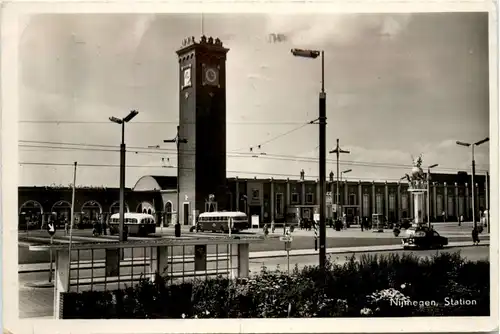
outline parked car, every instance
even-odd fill
[[[438,232],[432,229],[418,229],[407,237],[402,239],[403,249],[427,249],[442,248],[446,245],[448,245],[448,238],[440,236]]]

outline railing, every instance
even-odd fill
[[[145,247],[123,247],[118,251],[124,253],[119,265],[119,270],[111,271],[106,269],[106,249],[72,250],[72,261],[70,269],[70,291],[105,290],[119,289],[137,282],[143,277],[153,277],[155,273],[154,263],[158,260],[158,253],[156,247],[149,246]],[[222,275],[229,278],[232,270],[237,270],[238,259],[236,254],[230,256],[231,246],[227,244],[207,247],[206,263],[204,269],[196,268],[196,261],[195,256],[196,246],[191,245],[183,246],[167,246],[167,268],[161,273],[168,282],[173,284],[185,281],[190,278],[207,278]],[[108,251],[108,257],[114,255],[121,258],[121,254],[113,254]]]
[[[71,262],[68,245],[42,245],[30,246],[31,251],[46,251],[50,249],[56,254],[55,273],[55,288],[54,313],[57,319],[62,313],[62,293],[94,290],[109,290],[122,289],[135,284],[142,278],[149,278],[154,280],[156,273],[162,275],[166,280],[168,284],[176,284],[197,278],[206,279],[221,275],[230,278],[247,277],[249,273],[249,244],[263,241],[263,237],[225,237],[166,238],[151,240],[130,241],[122,243],[116,242],[94,243],[74,243],[71,248]]]

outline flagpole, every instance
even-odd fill
[[[70,230],[69,245],[69,260],[71,266],[71,256],[72,240],[72,236],[74,221],[74,215],[75,197],[76,179],[77,163],[75,160],[74,165],[74,173],[73,180],[72,195],[71,214]]]
[[[203,37],[204,34],[204,16],[202,12],[201,14],[201,31]]]

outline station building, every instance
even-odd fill
[[[178,177],[146,175],[139,179],[133,188],[125,190],[126,211],[151,213],[157,215],[157,223],[167,225],[178,219],[183,224],[191,225],[198,214],[213,209],[242,211],[251,216],[258,216],[260,224],[283,221],[291,217],[311,218],[318,211],[319,183],[314,180],[306,180],[302,174],[298,180],[265,178],[227,178],[226,161],[226,59],[229,49],[217,38],[202,36],[198,43],[193,37],[185,39],[177,54],[179,66],[179,124],[177,136]],[[346,181],[339,185],[339,202],[341,209],[336,213],[336,181],[329,179],[327,187],[327,218],[345,214],[354,217],[371,217],[373,213],[381,214],[394,221],[408,217],[414,217],[413,201],[407,183]],[[430,189],[430,216],[432,221],[457,220],[458,215],[470,220],[472,216],[472,196],[471,177],[465,173],[451,174],[436,174]],[[19,187],[19,207],[20,223],[29,219],[42,223],[49,217],[67,217],[70,211],[71,189],[67,187]],[[106,220],[109,215],[118,212],[119,189],[101,188],[83,188],[76,191],[75,210],[79,221]],[[477,175],[474,188],[478,199],[477,208],[486,207],[485,176]],[[422,216],[426,216],[427,209],[425,200]]]
[[[260,178],[226,178],[227,189],[222,200],[217,197],[212,201],[206,196],[203,210],[193,209],[189,211],[189,197],[179,197],[180,209],[184,206],[184,210],[178,210],[177,201],[176,178],[168,176],[154,176],[148,175],[140,178],[133,188],[127,188],[125,194],[125,212],[137,212],[150,213],[156,216],[158,225],[170,225],[176,221],[178,211],[185,213],[179,216],[181,224],[191,225],[199,213],[208,211],[209,204],[215,205],[216,210],[241,211],[250,216],[258,216],[260,225],[274,221],[280,223],[293,217],[312,218],[319,208],[319,183],[313,180]],[[370,218],[372,214],[383,214],[389,219],[395,221],[415,216],[413,201],[406,182],[384,182],[342,181],[339,186],[341,213],[353,216]],[[430,187],[430,220],[434,222],[447,221],[457,221],[459,216],[463,216],[467,220],[472,220],[472,194],[470,184],[470,174],[439,174],[431,174],[434,181]],[[48,220],[49,215],[61,220],[70,216],[72,190],[68,187],[19,187],[19,206],[20,224],[29,219],[42,223]],[[119,188],[76,188],[75,197],[76,222],[105,220],[119,210]],[[478,211],[486,208],[487,197],[485,179],[484,175],[475,175],[475,187]],[[333,196],[327,196],[327,217],[335,217],[335,212],[336,182],[327,181],[327,189]],[[426,198],[422,216],[427,217]]]

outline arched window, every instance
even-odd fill
[[[110,210],[109,210],[111,214],[119,213],[119,209],[120,205],[119,201],[116,201],[110,206]],[[127,203],[125,201],[125,206],[124,211],[128,213],[129,211],[129,207]]]

